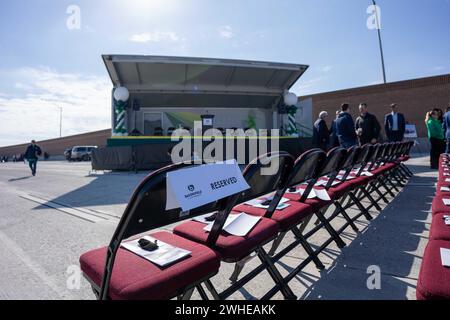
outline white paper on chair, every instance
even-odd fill
[[[450,267],[450,249],[442,248],[440,248],[441,261],[443,266]]]
[[[448,187],[441,187],[440,190],[443,191],[450,192],[450,188]]]
[[[300,188],[295,191],[287,191],[287,193],[294,194],[298,194],[303,195],[306,190],[307,189]],[[312,199],[317,197],[316,192],[315,194],[314,189],[311,189],[310,193],[308,195],[307,199]]]
[[[450,173],[443,173],[444,176],[450,176]]]
[[[330,201],[331,199],[327,191],[328,190],[322,189],[314,189],[314,191],[318,198],[325,201]]]
[[[368,176],[369,177],[374,175],[370,172],[368,171],[367,171],[363,171],[361,174],[361,175]]]
[[[273,196],[269,197],[268,197],[257,199],[253,199],[249,201],[245,202],[245,204],[255,207],[260,208],[266,209],[269,208],[269,205],[263,205],[262,203],[268,200],[272,200],[273,198]],[[282,210],[289,206],[289,204],[285,202],[289,202],[289,199],[282,197],[276,209],[278,210]]]
[[[444,205],[449,206],[450,206],[450,199],[443,198],[442,200],[444,204]]]
[[[446,177],[445,182],[450,182],[450,179],[448,177],[447,179]]]
[[[450,226],[450,218],[446,218],[444,221],[447,226]]]
[[[173,246],[164,242],[158,240],[158,249],[152,251],[148,251],[141,248],[138,243],[139,239],[138,239],[123,243],[120,245],[124,248],[161,267],[164,267],[184,258],[190,255],[192,253],[187,250]],[[148,236],[144,236],[143,238],[152,242],[156,240],[153,238]]]
[[[329,182],[328,181],[321,179],[322,180],[318,180],[315,184],[315,186],[327,186],[325,185]]]
[[[255,216],[249,215],[245,213],[241,213],[237,214],[230,214],[227,219],[223,227],[223,231],[225,231],[230,234],[237,236],[246,236],[254,226],[258,223],[261,218],[260,216]],[[213,221],[203,228],[205,231],[210,232],[213,225]]]

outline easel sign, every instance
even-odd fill
[[[418,137],[416,127],[415,125],[414,125],[409,124],[405,125],[405,131],[404,138],[416,138]]]
[[[167,174],[167,195],[166,210],[181,208],[184,212],[218,200],[243,191],[250,188],[244,178],[236,160],[204,165],[174,171]]]

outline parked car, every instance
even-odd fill
[[[92,150],[98,147],[96,146],[76,146],[72,148],[71,153],[70,159],[74,161],[90,161],[91,159]]]
[[[65,149],[63,154],[64,154],[66,160],[71,161],[71,156],[72,148],[69,148]]]

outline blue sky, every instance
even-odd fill
[[[100,56],[107,53],[194,56],[274,61],[308,64],[310,68],[292,90],[301,95],[379,83],[382,79],[376,31],[367,29],[369,0],[243,0],[239,1],[231,0],[99,0],[81,1],[41,0],[37,1],[3,0],[0,4],[0,117],[6,125],[0,126],[0,146],[19,142],[33,138],[42,139],[54,137],[59,134],[57,107],[63,107],[63,135],[106,128],[110,125],[110,109],[109,98],[111,84]],[[379,0],[383,41],[388,81],[392,81],[450,73],[450,0],[409,1],[405,0]],[[81,30],[69,30],[65,24],[70,15],[66,12],[69,5],[78,5],[81,13]]]

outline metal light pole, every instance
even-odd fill
[[[59,131],[59,135],[61,139],[62,136],[62,116],[63,108],[61,107],[59,107],[60,111],[60,118]]]
[[[386,76],[385,67],[383,50],[382,45],[380,26],[380,24],[377,7],[375,0],[372,0],[373,4],[375,7],[375,13],[377,26],[377,30],[378,34],[379,44],[381,59],[382,66],[383,78],[384,84],[386,84]]]

